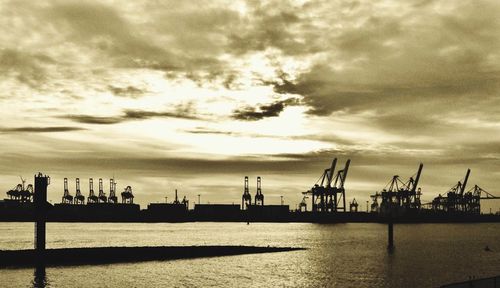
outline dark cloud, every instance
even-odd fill
[[[102,125],[116,124],[124,121],[122,117],[119,116],[115,117],[93,116],[91,115],[66,115],[62,116],[59,116],[59,118],[66,119],[76,122],[80,123],[91,124],[104,124]]]
[[[239,17],[237,12],[218,5],[212,8],[207,7],[200,12],[198,5],[178,5],[178,3],[144,3],[137,6],[137,12],[144,13],[148,16],[138,20],[113,6],[90,2],[66,1],[50,5],[44,9],[42,19],[50,24],[71,42],[82,48],[91,50],[95,61],[112,62],[113,67],[124,68],[141,68],[165,71],[169,79],[191,79],[201,87],[213,82],[229,84],[228,80],[236,73],[228,69],[229,63],[219,57],[224,51],[226,32]],[[121,95],[125,92],[136,92],[134,91],[118,91],[117,95]],[[137,92],[132,94],[138,96]]]
[[[56,63],[55,61],[46,55],[38,53],[31,53],[15,49],[0,49],[0,72],[3,76],[12,75],[20,82],[35,88],[39,87],[47,77],[47,71],[43,66]]]
[[[187,130],[183,131],[188,133],[195,134],[207,134],[224,135],[237,135],[233,132],[227,131],[222,131],[209,129],[202,127],[196,127],[195,129],[189,130]]]
[[[81,45],[88,46],[109,56],[114,60],[116,65],[124,67],[138,66],[151,66],[160,64],[164,67],[168,67],[175,70],[179,65],[172,54],[167,51],[146,38],[136,27],[131,24],[113,7],[96,3],[72,1],[62,2],[50,6],[43,10],[46,18],[53,27],[68,37],[72,41]]]
[[[488,102],[495,97],[499,103],[498,93],[500,89],[500,68],[494,59],[499,58],[500,39],[496,35],[500,25],[496,20],[500,4],[489,1],[476,5],[469,1],[449,7],[449,12],[436,13],[436,7],[430,3],[424,5],[410,6],[407,13],[381,16],[377,13],[364,14],[363,9],[349,9],[347,15],[341,21],[344,25],[323,38],[330,48],[323,50],[329,56],[319,61],[308,70],[293,77],[278,71],[276,79],[263,82],[274,87],[276,93],[301,95],[305,104],[309,106],[311,115],[327,116],[336,111],[353,111],[374,110],[386,115],[388,110],[395,115],[401,108],[406,114],[408,105],[412,107],[411,117],[430,118],[422,121],[441,117],[433,113],[445,112],[456,103],[465,103],[459,110],[463,113],[469,103],[468,98],[474,97],[477,102]],[[427,105],[429,103],[438,104],[440,108],[429,111]],[[351,16],[356,20],[356,25],[350,24]],[[368,10],[370,5],[360,5]],[[485,109],[491,110],[492,105]]]
[[[236,54],[243,54],[258,51],[264,51],[270,48],[276,48],[285,54],[290,55],[297,55],[309,53],[313,53],[319,50],[317,41],[312,41],[315,37],[320,35],[313,32],[315,27],[310,27],[311,23],[307,16],[303,16],[302,12],[304,8],[303,6],[295,6],[288,3],[280,3],[280,5],[273,3],[262,4],[261,2],[248,3],[249,12],[241,21],[241,25],[229,34],[229,42],[228,49]]]
[[[140,110],[125,110],[122,118],[125,122],[125,120],[141,120],[156,117],[176,118],[193,120],[200,119],[199,117],[192,114],[188,111],[179,110],[174,112],[159,112]]]
[[[139,120],[157,117],[178,118],[182,119],[197,120],[201,119],[197,114],[194,102],[187,102],[175,105],[171,111],[159,112],[154,111],[138,110],[125,110],[122,118],[125,120]]]
[[[24,127],[8,128],[2,127],[4,128],[0,128],[0,132],[3,133],[45,133],[58,132],[62,132],[77,131],[86,130],[85,128],[77,127],[76,127],[55,126],[51,127]]]
[[[271,117],[277,117],[285,108],[287,106],[297,105],[299,101],[295,98],[288,98],[288,99],[275,102],[271,103],[272,104],[261,105],[257,108],[251,106],[247,106],[240,109],[235,110],[232,115],[232,118],[239,120],[251,121],[255,121]]]
[[[141,89],[134,86],[120,87],[109,85],[108,88],[114,95],[122,97],[138,98],[148,91]]]
[[[134,110],[128,109],[124,110],[122,115],[114,116],[104,116],[82,115],[68,115],[58,116],[58,118],[67,119],[76,122],[88,124],[99,124],[104,125],[117,124],[123,122],[134,120],[144,120],[157,117],[162,118],[175,118],[193,120],[202,119],[198,116],[197,116],[192,104],[188,103],[175,106],[173,111],[162,112],[143,110]]]

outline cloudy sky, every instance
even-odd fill
[[[255,195],[255,177],[261,175],[267,203],[278,204],[281,194],[292,208],[301,200],[301,192],[311,187],[334,157],[352,162],[346,185],[348,201],[354,197],[365,206],[368,195],[383,188],[395,173],[406,179],[415,173],[420,162],[425,164],[421,182],[424,203],[447,190],[463,177],[467,168],[472,168],[470,185],[476,184],[499,196],[500,160],[500,1],[490,1],[262,1],[4,1],[0,1],[0,141],[1,147],[0,188],[6,191],[18,183],[19,175],[30,177],[39,170],[52,176],[49,198],[54,202],[60,202],[63,176],[70,178],[70,187],[74,192],[74,178],[117,178],[119,192],[127,185],[133,186],[137,204],[164,201],[176,188],[193,202],[200,193],[203,202],[237,203],[241,201],[243,176],[250,176],[251,192]],[[500,203],[490,202],[485,207],[500,208]],[[87,195],[87,180],[83,180],[83,189]]]

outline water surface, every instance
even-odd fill
[[[468,276],[484,277],[500,274],[500,223],[462,224],[395,224],[395,250],[391,255],[387,250],[387,229],[385,225],[369,223],[335,224],[283,223],[179,223],[173,224],[60,223],[47,223],[47,248],[122,246],[215,245],[244,245],[305,247],[309,250],[287,252],[184,260],[164,261],[72,267],[50,267],[46,269],[44,287],[255,287],[435,287],[445,283],[467,280]],[[33,223],[0,223],[0,249],[28,249],[33,247]],[[0,273],[0,287],[37,287],[41,279],[35,280],[33,269],[2,269]],[[483,251],[487,244],[493,252]]]

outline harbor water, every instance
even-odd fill
[[[46,267],[45,279],[35,279],[34,269],[18,268],[0,269],[0,287],[238,287],[436,287],[447,283],[467,280],[469,276],[486,277],[500,274],[500,223],[442,224],[394,224],[395,250],[390,254],[387,249],[387,225],[370,223],[326,224],[294,223],[198,223],[47,223],[47,248],[127,246],[230,245],[278,246],[304,247],[308,249],[299,251],[182,260],[60,267]],[[33,249],[33,223],[0,223],[0,250]]]

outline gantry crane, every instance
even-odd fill
[[[14,188],[7,191],[7,197],[8,195],[11,200],[13,200],[21,202],[31,202],[31,198],[33,197],[33,184],[29,184],[25,189],[26,181],[22,176],[18,176],[21,178],[21,183],[17,184]]]
[[[22,186],[22,184],[17,184],[16,187],[15,187],[7,192],[5,193],[11,198],[9,199],[14,200],[19,201],[21,196]]]
[[[304,195],[300,203],[299,204],[299,211],[302,212],[306,212],[307,210],[307,201],[306,201],[309,197],[305,195]]]
[[[414,176],[410,177],[408,181],[404,182],[401,180],[399,175],[394,175],[392,178],[383,190],[372,195],[370,195],[373,201],[371,206],[372,212],[379,212],[386,213],[391,209],[395,209],[399,211],[419,210],[421,207],[420,197],[422,193],[420,188],[417,188],[421,175],[423,167],[421,162],[415,177]],[[378,198],[381,198],[381,202],[379,206]]]
[[[68,179],[66,178],[64,178],[64,193],[62,199],[62,203],[65,204],[72,204],[73,202],[73,197],[74,196],[70,195],[68,187]]]
[[[133,204],[134,194],[133,196],[132,188],[131,186],[127,186],[121,194],[122,199],[122,203],[127,204]]]
[[[242,209],[244,210],[248,208],[251,204],[251,194],[249,193],[249,189],[248,176],[245,176],[244,181],[244,191],[242,197]]]
[[[447,192],[445,197],[440,194],[430,203],[433,210],[451,213],[481,214],[480,204],[480,200],[485,200],[500,199],[500,197],[494,196],[477,185],[470,189],[469,191],[465,192],[466,187],[470,173],[470,169],[468,169],[463,182],[460,181]]]
[[[261,181],[261,177],[259,175],[257,178],[257,183],[256,194],[254,199],[255,203],[255,205],[259,205],[263,206],[264,204],[264,196],[262,193]]]
[[[116,191],[116,181],[115,183],[113,178],[111,179],[110,180],[110,193],[108,199],[109,203],[114,203],[115,205],[118,201],[117,202]]]
[[[25,187],[26,180],[21,176],[20,177],[22,184],[22,188],[19,194],[21,203],[22,202],[31,202],[31,198],[33,195],[33,185],[29,183],[27,187]]]
[[[87,203],[98,203],[99,198],[95,195],[93,187],[93,178],[89,178],[89,195],[87,199]]]
[[[334,211],[339,211],[341,210],[345,212],[346,210],[346,204],[345,189],[344,187],[350,163],[350,160],[348,159],[343,170],[339,170],[335,179],[335,181],[333,187],[333,199],[331,198],[332,196],[330,196],[330,201],[334,200],[333,201],[333,202],[330,206],[333,212]],[[340,201],[342,201],[342,205],[340,205]]]
[[[98,202],[102,203],[106,203],[107,202],[107,198],[105,193],[104,192],[103,186],[103,182],[102,178],[99,178],[99,189]]]
[[[318,184],[319,180],[311,189],[302,193],[308,196],[308,194],[312,195],[312,211],[317,212],[335,212],[346,211],[345,184],[346,179],[350,163],[349,159],[346,161],[344,169],[340,170],[339,169],[335,175],[335,170],[337,162],[337,158],[334,158],[330,167],[325,170],[320,178],[321,180],[320,184]]]
[[[457,212],[466,212],[470,207],[464,207],[468,205],[466,205],[464,195],[465,190],[471,170],[468,168],[463,182],[459,181],[458,180],[457,184],[450,188],[448,192],[446,192],[446,196],[442,196],[440,193],[436,198],[433,199],[432,203],[432,207],[434,210],[438,210],[452,213]]]
[[[34,185],[30,184],[25,188],[25,182],[27,181],[20,176],[21,180],[22,183],[16,185],[16,187],[12,189],[5,193],[10,197],[11,200],[15,200],[21,202],[31,202],[31,199],[33,195],[33,186]]]
[[[84,204],[85,202],[85,196],[81,194],[80,185],[80,179],[78,178],[76,178],[76,194],[74,199],[74,203],[77,204]],[[67,180],[65,177],[65,181]]]

